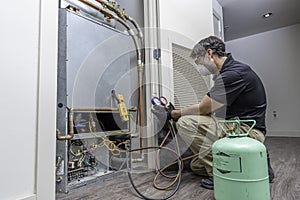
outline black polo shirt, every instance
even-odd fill
[[[207,94],[212,99],[225,105],[224,107],[216,111],[216,116],[228,119],[239,117],[239,119],[251,119],[256,120],[256,128],[262,131],[266,130],[265,120],[266,106],[267,106],[265,90],[261,80],[258,76],[249,66],[238,61],[234,60],[230,53],[228,54],[226,59],[218,76],[216,76],[214,81],[214,85],[211,89]]]

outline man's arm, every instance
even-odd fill
[[[176,119],[182,116],[187,115],[208,115],[212,113],[214,111],[224,106],[225,105],[212,99],[209,96],[205,95],[199,104],[195,104],[184,108],[179,110],[173,110],[171,113],[172,118],[174,118]]]

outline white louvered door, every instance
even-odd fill
[[[174,99],[174,104],[176,108],[181,108],[185,106],[191,105],[199,102],[207,92],[210,86],[210,76],[201,76],[195,68],[194,65],[194,61],[189,57],[191,50],[187,48],[173,43],[172,46],[172,51],[173,73]]]

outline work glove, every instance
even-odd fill
[[[168,120],[173,119],[171,115],[172,110],[176,109],[175,108],[174,105],[170,102],[168,106],[166,107],[164,107],[160,105],[154,105],[152,110],[151,111],[156,117],[159,121],[164,122]]]
[[[151,110],[151,111],[155,116],[155,118],[159,119],[157,120],[158,140],[160,144],[163,140],[164,141],[164,145],[166,145],[172,141],[174,139],[172,135],[169,135],[169,137],[167,139],[165,138],[168,133],[171,129],[170,127],[173,126],[174,134],[178,133],[177,132],[176,123],[177,119],[172,118],[171,113],[175,109],[174,105],[170,102],[169,101],[169,105],[166,107],[159,105],[153,105],[153,107]],[[170,119],[173,119],[173,123],[168,123]]]

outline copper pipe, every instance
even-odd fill
[[[137,22],[132,18],[128,15],[126,14],[124,8],[122,11],[118,8],[114,7],[115,6],[110,3],[102,0],[95,0],[98,2],[103,5],[110,10],[117,14],[118,18],[119,17],[124,21],[129,20],[134,26],[138,31],[140,39],[141,38],[143,37],[142,34],[140,27],[139,27]]]
[[[74,136],[74,130],[73,126],[74,128],[73,120],[69,120],[69,131],[68,135],[64,136],[63,137],[60,133],[60,130],[58,129],[56,129],[56,134],[57,140],[71,140]]]
[[[74,126],[73,117],[73,113],[69,112],[69,132],[67,136],[62,136],[60,135],[60,131],[58,128],[56,131],[57,139],[60,140],[71,140],[74,136]]]
[[[104,8],[100,8],[99,11],[106,16],[112,19],[116,18],[115,17],[114,15],[105,9]]]
[[[97,10],[101,9],[96,5],[86,0],[78,0],[83,3],[84,3],[89,6]]]
[[[119,109],[117,108],[71,108],[69,109],[69,113],[72,112],[81,111],[85,112],[83,111],[90,112],[97,112],[101,111],[99,112],[104,111],[102,112],[109,111],[119,111]],[[136,111],[136,108],[134,107],[127,110],[134,112]]]
[[[143,72],[143,68],[141,64],[138,64],[138,76],[139,82],[138,80],[139,88],[139,101],[138,105],[139,119],[140,135],[140,146],[142,149],[143,145],[143,137],[142,139],[143,133],[143,128],[142,130],[143,125],[142,108],[142,80]]]
[[[103,8],[101,8],[98,6],[86,0],[78,0],[81,2],[95,9],[96,10],[97,10],[106,16],[110,18],[115,19],[121,23],[121,24],[125,26],[127,30],[130,30],[130,28],[123,19],[123,17],[119,17],[111,13],[107,10]],[[102,4],[101,2],[97,0],[98,2]]]
[[[116,8],[111,4],[102,0],[95,0],[106,7],[110,10],[117,14],[117,16],[121,18],[122,20],[126,21],[128,18],[128,14],[127,16],[123,10],[123,12],[118,8]]]
[[[125,13],[125,9],[122,10],[122,12],[119,8],[115,8],[111,3],[101,0],[95,0],[98,2],[103,5],[110,10],[117,14],[120,18],[126,22],[126,20],[129,20],[134,26],[138,31],[140,39],[141,38],[143,38],[142,32],[138,24],[135,20]]]

